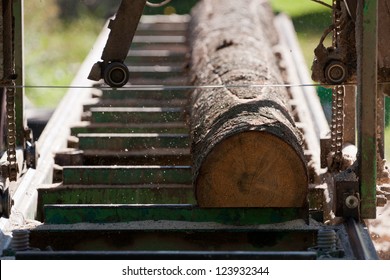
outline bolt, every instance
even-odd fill
[[[25,251],[29,249],[30,248],[29,241],[29,230],[19,229],[17,230],[13,230],[12,233],[13,237],[11,243],[11,247],[13,251]]]
[[[353,209],[357,207],[358,207],[359,203],[359,201],[357,197],[353,195],[349,195],[345,200],[345,204],[348,208]]]
[[[317,238],[317,246],[319,249],[326,250],[334,250],[336,249],[337,237],[335,230],[326,228],[322,228],[318,231]]]

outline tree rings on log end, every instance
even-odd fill
[[[306,199],[308,188],[308,181],[306,165],[300,155],[288,144],[280,138],[267,132],[249,131],[232,135],[218,143],[205,158],[201,167],[195,183],[197,201],[200,207],[305,207]]]

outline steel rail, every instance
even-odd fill
[[[237,251],[233,252],[229,251],[159,251],[155,252],[145,251],[124,251],[120,252],[116,251],[68,251],[46,252],[21,251],[16,254],[16,259],[19,260],[99,260],[174,260],[228,260],[315,260],[317,256],[315,252],[303,251],[298,251],[294,252],[288,251],[276,251],[272,252],[260,251],[255,251],[251,252],[245,251]]]
[[[375,260],[379,259],[374,246],[372,242],[367,229],[362,222],[358,223],[353,218],[349,218],[345,224],[351,246],[353,251],[356,258],[360,260]]]

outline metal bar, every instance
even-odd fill
[[[15,68],[16,78],[15,82],[16,86],[21,86],[16,88],[15,101],[16,123],[16,142],[17,146],[24,147],[26,138],[25,131],[27,127],[27,123],[26,118],[24,114],[24,91],[24,87],[21,87],[25,84],[24,81],[24,26],[24,11],[23,4],[24,0],[13,0],[13,12],[15,21],[14,30],[14,40],[15,62]]]
[[[162,78],[132,78],[130,75],[130,83],[134,85],[144,85],[151,86],[149,85],[178,86],[184,86],[188,84],[188,78],[186,77],[175,76],[164,79]]]
[[[360,260],[377,260],[378,256],[367,229],[362,224],[357,222],[352,218],[351,218],[346,222],[346,226],[350,241],[352,249],[354,252],[356,258]]]
[[[102,133],[100,134],[78,134],[79,142],[79,148],[82,150],[100,150],[131,151],[139,149],[169,148],[188,148],[190,143],[188,134],[167,134],[145,133],[137,134],[139,133],[121,133],[117,134],[107,133]]]
[[[178,107],[176,108],[147,107],[129,107],[125,108],[121,107],[99,107],[90,109],[92,114],[91,119],[93,123],[116,123],[120,122],[125,123],[137,123],[170,122],[175,122],[183,120],[183,108]]]
[[[147,221],[161,221],[163,220],[201,223],[208,222],[239,226],[248,225],[270,224],[290,221],[296,219],[306,219],[304,209],[300,208],[201,208],[191,205],[79,205],[56,205],[44,205],[45,224],[69,224],[86,222],[91,223],[109,223],[124,222]]]
[[[190,21],[191,17],[191,16],[187,14],[185,15],[181,15],[173,14],[168,16],[164,15],[145,15],[140,19],[140,23],[145,24],[156,24],[160,25],[167,24],[175,24],[176,28],[182,28],[184,29]]]
[[[113,100],[107,99],[98,101],[93,103],[85,104],[83,107],[86,112],[93,108],[102,107],[179,107],[183,108],[187,103],[185,99],[162,100],[143,99],[133,98],[125,98],[127,99],[119,100],[115,99]]]
[[[161,66],[163,65],[155,66],[144,66],[146,65],[139,66],[135,66],[133,65],[128,67],[130,73],[133,78],[149,78],[153,79],[156,78],[163,79],[173,77],[186,77],[187,73],[182,69],[185,68],[181,65],[177,67],[169,66]]]
[[[155,62],[154,65],[158,64],[159,66],[163,62],[175,62],[182,61],[180,62],[186,61],[186,56],[187,52],[176,52],[165,50],[157,50],[153,51],[147,50],[130,50],[127,59],[126,57],[126,61],[132,61],[136,60],[144,62]]]
[[[139,204],[146,204],[150,203],[159,204],[195,204],[196,202],[192,185],[147,185],[119,186],[85,186],[81,185],[61,186],[54,187],[50,185],[47,187],[42,187],[38,189],[38,208],[37,219],[43,221],[43,211],[44,205],[53,204]]]
[[[377,24],[378,4],[378,0],[358,0],[357,22],[356,26],[357,30],[358,77],[357,89],[358,101],[358,108],[359,112],[358,117],[359,138],[358,149],[359,153],[358,157],[361,204],[361,218],[376,218],[376,191],[377,163],[376,159],[377,153],[377,129],[376,125],[377,111],[376,101],[377,89]]]
[[[81,133],[176,133],[183,134],[188,133],[188,127],[183,123],[176,122],[164,123],[140,124],[114,124],[110,123],[101,125],[102,124],[92,124],[85,122],[87,123],[82,123],[71,128],[71,135],[76,136]]]
[[[177,27],[176,29],[174,24],[170,24],[165,26],[163,26],[160,28],[155,28],[155,26],[152,26],[148,24],[139,24],[138,28],[136,32],[136,36],[160,36],[164,35],[169,36],[185,36],[186,34],[186,28],[182,29],[178,28]]]
[[[314,260],[318,258],[316,252],[300,251],[295,252],[291,251],[268,252],[264,251],[256,252],[219,251],[221,252],[211,251],[126,251],[119,252],[117,251],[69,251],[43,252],[39,252],[28,251],[24,252],[16,252],[16,260],[108,260],[106,259],[115,260],[192,260]]]
[[[115,20],[110,21],[109,27],[111,31],[102,55],[103,62],[118,61],[124,62],[131,45],[146,2],[146,0],[122,0],[120,6],[116,15]]]
[[[83,151],[83,156],[82,164],[85,165],[148,165],[171,166],[188,166],[192,164],[190,149],[186,148],[174,149],[176,148],[158,148],[156,149],[151,149],[147,150],[143,149],[134,151],[105,151],[95,150]],[[68,165],[77,165],[75,164],[64,164],[61,166]]]
[[[123,89],[111,90],[107,90],[103,89],[102,94],[102,99],[120,99],[137,98],[141,98],[145,99],[148,98],[156,100],[160,100],[183,99],[187,99],[189,94],[187,90],[131,90],[121,88]]]
[[[12,1],[11,0],[3,1],[2,7],[3,17],[3,30],[2,28],[3,34],[2,42],[3,50],[3,62],[2,60],[3,68],[3,76],[4,74],[3,80],[9,82],[11,79],[14,72],[14,61],[13,30],[13,26]]]
[[[78,184],[95,185],[99,184],[116,185],[143,184],[192,184],[192,178],[191,167],[187,166],[78,166],[72,167],[68,166],[63,168],[63,183],[67,185]]]

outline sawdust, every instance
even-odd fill
[[[121,223],[106,223],[102,224],[84,223],[80,223],[69,225],[55,225],[31,224],[24,229],[37,230],[62,230],[65,228],[70,231],[75,230],[131,230],[210,230],[224,230],[229,229],[233,230],[244,229],[248,230],[252,229],[263,230],[318,230],[323,224],[311,219],[308,225],[303,219],[298,219],[282,223],[260,225],[238,226],[225,225],[212,222],[205,222],[201,223],[195,222],[170,221],[166,220],[154,221],[151,220],[145,221]]]
[[[368,221],[368,226],[372,240],[380,258],[383,259],[390,260],[390,203],[386,203],[388,204],[384,207],[378,209],[377,219]]]

